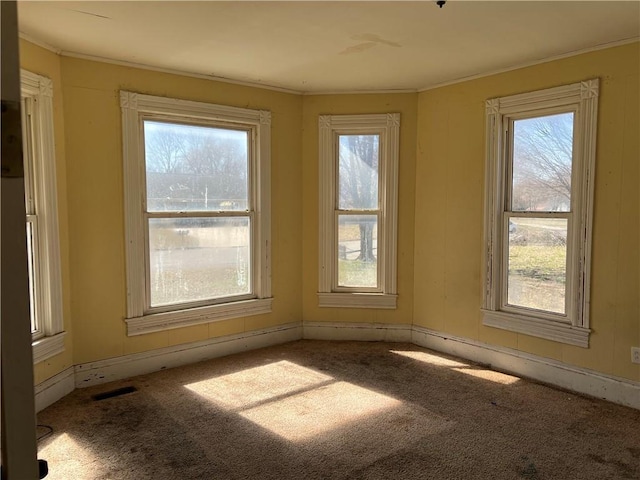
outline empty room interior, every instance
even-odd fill
[[[22,292],[30,309],[15,312],[11,321],[31,326],[33,364],[23,370],[36,395],[16,402],[36,411],[36,446],[53,479],[340,478],[640,478],[640,2],[450,1],[444,2],[191,2],[17,1],[17,14],[27,232],[23,257],[28,265]],[[3,454],[14,455],[4,427],[15,399],[3,384]]]

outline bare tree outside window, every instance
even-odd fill
[[[512,211],[570,211],[573,143],[573,112],[514,121],[513,160],[513,180]]]
[[[166,173],[175,173],[180,172],[186,152],[185,137],[169,125],[163,123],[151,122],[145,122],[145,150],[147,165],[147,171]]]
[[[149,211],[234,210],[247,210],[248,190],[248,132],[225,129],[145,121],[145,144],[148,206]]]

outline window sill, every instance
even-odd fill
[[[319,307],[340,308],[362,308],[385,309],[397,309],[397,295],[387,294],[373,293],[318,293]]]
[[[589,341],[590,329],[528,316],[489,310],[482,310],[483,314],[483,325],[501,329],[567,344],[579,346],[585,348],[589,348]]]
[[[63,352],[64,352],[64,338],[67,332],[62,332],[55,335],[41,338],[33,342],[32,343],[32,347],[33,363],[36,364]]]
[[[132,336],[189,326],[247,316],[271,313],[273,297],[264,299],[255,299],[208,306],[177,311],[151,314],[132,318],[125,319],[127,326],[127,335]]]

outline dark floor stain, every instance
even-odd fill
[[[619,460],[609,460],[598,455],[589,453],[587,456],[589,459],[600,464],[609,466],[616,470],[616,474],[620,476],[618,478],[632,479],[636,479],[640,478],[640,473],[637,469],[630,465],[626,463]]]
[[[634,459],[640,459],[640,448],[628,447],[627,449],[630,453]]]
[[[522,459],[526,464],[519,473],[520,477],[524,478],[528,480],[538,480],[539,478],[537,469],[534,463],[527,457],[523,455]]]

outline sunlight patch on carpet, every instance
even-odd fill
[[[229,410],[242,410],[272,400],[316,387],[334,381],[332,377],[288,361],[280,361],[269,364],[244,370],[231,374],[185,385],[186,388],[203,397]]]
[[[49,480],[67,480],[70,478],[82,479],[89,478],[87,475],[87,465],[96,465],[96,469],[99,470],[98,459],[92,454],[89,449],[84,447],[67,433],[62,433],[43,442],[43,446],[38,449],[38,457],[47,460],[49,464],[49,473],[46,478]],[[57,466],[64,464],[63,476],[60,476]]]
[[[284,360],[185,385],[187,389],[225,409],[236,413],[241,417],[292,442],[305,442],[311,440],[322,443],[335,435],[346,438],[354,435],[362,442],[361,434],[375,444],[386,444],[391,430],[406,433],[407,429],[418,428],[421,434],[432,434],[448,427],[443,419],[431,412],[419,411],[400,400],[348,382],[338,380],[315,370]],[[336,439],[330,441],[326,445],[336,445]],[[381,429],[380,424],[387,426]]]
[[[466,368],[454,368],[453,370],[478,378],[500,384],[509,385],[518,382],[520,379],[516,377],[491,370],[482,369]]]
[[[301,441],[363,418],[378,414],[384,411],[400,406],[402,402],[392,398],[346,382],[337,382],[332,384],[324,386],[272,402],[242,412],[241,416],[265,428],[290,441]]]
[[[392,353],[406,357],[423,362],[428,364],[437,366],[456,367],[469,367],[468,364],[463,363],[446,358],[424,352],[418,351],[407,351],[391,350],[391,354]]]

